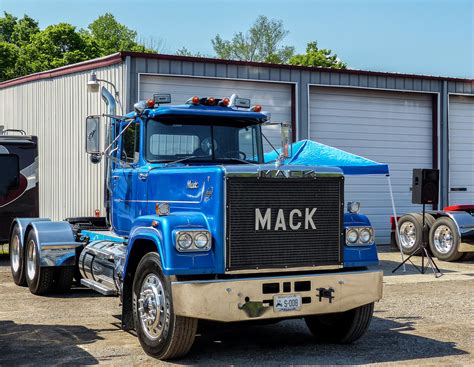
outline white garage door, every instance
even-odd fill
[[[432,108],[431,97],[427,95],[408,93],[401,93],[352,89],[312,87],[310,95],[310,138],[325,144],[381,162],[389,164],[396,206],[398,214],[419,210],[419,206],[411,204],[412,168],[432,168]],[[377,244],[389,243],[390,235],[389,217],[392,213],[387,178],[378,176],[348,176],[346,182],[345,201],[357,200],[361,202],[363,213],[368,215],[376,231]]]
[[[460,96],[449,96],[449,115],[448,119],[449,131],[449,205],[464,204],[474,204],[474,97]]]
[[[258,104],[262,105],[262,109],[271,113],[271,120],[274,122],[291,122],[291,85],[287,84],[249,81],[198,78],[169,76],[140,75],[140,99],[147,99],[152,97],[154,93],[170,93],[174,104],[183,104],[190,98],[195,95],[202,97],[214,97],[218,98],[229,97],[235,93],[240,97],[245,98],[250,98],[253,104]],[[264,127],[263,131],[265,135],[277,149],[280,145],[280,139],[279,128],[275,127]],[[266,142],[264,147],[265,151],[270,151],[271,149]]]

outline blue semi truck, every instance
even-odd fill
[[[86,150],[94,164],[104,160],[106,217],[69,218],[63,221],[52,221],[46,218],[16,218],[10,230],[10,253],[15,284],[27,285],[33,294],[70,290],[74,280],[104,295],[119,296],[122,307],[122,329],[134,329],[145,352],[164,361],[187,354],[193,344],[199,319],[226,322],[303,318],[317,341],[350,343],[360,338],[366,331],[372,318],[374,303],[382,297],[382,272],[372,268],[378,261],[373,229],[367,217],[360,214],[358,203],[350,203],[346,213],[344,199],[344,176],[338,168],[284,165],[290,134],[289,126],[281,123],[282,152],[276,162],[264,163],[264,144],[269,141],[262,132],[262,126],[271,123],[261,107],[235,95],[230,98],[192,98],[183,105],[168,105],[171,96],[157,93],[152,99],[135,104],[134,111],[124,116],[115,116],[115,99],[102,87],[102,97],[109,107],[108,115],[88,117],[86,121]]]

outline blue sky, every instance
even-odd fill
[[[211,38],[219,33],[225,38],[230,38],[234,32],[246,30],[260,13],[283,21],[286,29],[290,32],[284,43],[296,46],[297,51],[303,52],[308,41],[317,40],[320,47],[330,48],[352,68],[358,69],[474,78],[474,0],[391,0],[347,0],[343,1],[295,0],[243,0],[233,1],[183,0],[177,1],[151,0],[147,1],[101,0],[60,1],[56,0],[0,0],[0,9],[21,16],[25,13],[38,20],[41,27],[60,22],[67,22],[83,28],[104,12],[112,12],[119,21],[138,31],[142,39],[163,43],[162,53],[172,53],[184,46],[193,51],[212,55]]]

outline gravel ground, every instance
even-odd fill
[[[315,345],[302,320],[293,320],[265,326],[249,325],[228,325],[208,323],[200,326],[199,334],[189,356],[174,363],[178,364],[226,364],[282,365],[297,364],[328,364],[465,365],[474,365],[474,262],[454,263],[439,263],[446,275],[437,280],[432,274],[419,275],[410,270],[391,275],[391,271],[400,259],[397,253],[382,252],[382,267],[386,272],[383,298],[376,306],[374,318],[366,336],[357,343],[349,346],[329,345]],[[73,364],[156,365],[161,363],[145,355],[134,336],[120,330],[120,310],[117,298],[105,298],[85,289],[77,289],[70,294],[41,297],[31,295],[27,289],[13,285],[7,258],[0,258],[0,365],[32,364],[36,365]]]

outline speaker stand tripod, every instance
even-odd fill
[[[415,252],[410,255],[394,269],[391,271],[394,273],[402,266],[409,261],[413,265],[416,270],[422,274],[425,274],[429,266],[430,266],[436,278],[440,278],[443,274],[438,267],[428,250],[428,227],[425,222],[425,204],[423,204],[423,210],[422,215],[423,219],[422,224],[422,239],[421,243],[419,247]],[[412,256],[413,257],[421,254],[421,268],[414,264],[411,260]],[[427,261],[425,267],[425,256]]]

